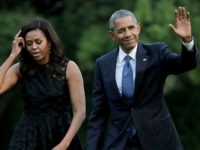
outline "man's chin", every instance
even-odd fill
[[[124,46],[124,48],[126,51],[130,51],[135,48],[135,45],[131,44],[133,45],[128,45]]]

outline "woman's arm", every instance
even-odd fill
[[[19,74],[20,70],[19,72],[19,63],[12,65],[13,61],[13,58],[10,58],[13,56],[9,56],[8,58],[0,68],[0,94],[4,93],[5,92],[17,83],[18,80],[20,75]]]
[[[59,149],[60,150],[66,150],[77,133],[83,122],[85,118],[86,112],[85,96],[84,85],[82,75],[77,65],[72,61],[71,60],[68,64],[67,70],[66,72],[66,76],[68,83],[70,94],[71,101],[73,113],[73,116],[71,124],[69,129],[62,141],[55,147],[54,146],[53,150]]]
[[[24,41],[22,37],[18,37],[18,34],[21,32],[18,32],[15,36],[14,40],[12,44],[12,49],[11,53],[4,63],[1,65],[0,70],[0,94],[4,93],[6,91],[12,87],[14,85],[15,85],[18,80],[20,71],[19,70],[19,63],[12,65],[17,57],[18,57],[21,51],[22,47],[24,47]]]

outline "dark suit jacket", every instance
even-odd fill
[[[170,51],[166,44],[162,43],[146,44],[139,43],[136,56],[136,71],[135,88],[133,102],[132,104],[128,103],[121,96],[118,90],[115,78],[116,61],[118,54],[118,48],[104,55],[96,60],[96,67],[94,76],[93,91],[93,110],[90,115],[88,125],[87,148],[89,150],[126,150],[127,143],[130,136],[131,129],[135,126],[140,143],[143,150],[182,150],[182,146],[171,116],[164,100],[163,89],[166,77],[170,74],[179,74],[195,68],[197,64],[196,55],[197,51],[194,45],[193,51],[187,51],[183,45],[181,55],[178,55]]]

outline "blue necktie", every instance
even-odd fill
[[[133,97],[134,92],[133,85],[133,72],[130,62],[131,57],[128,55],[127,54],[124,58],[125,62],[122,73],[122,96],[127,100],[128,100],[130,103]]]

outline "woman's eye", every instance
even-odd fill
[[[37,44],[41,44],[41,41],[36,41]]]
[[[27,41],[26,45],[29,46],[33,45],[31,44],[33,43],[28,43]]]

